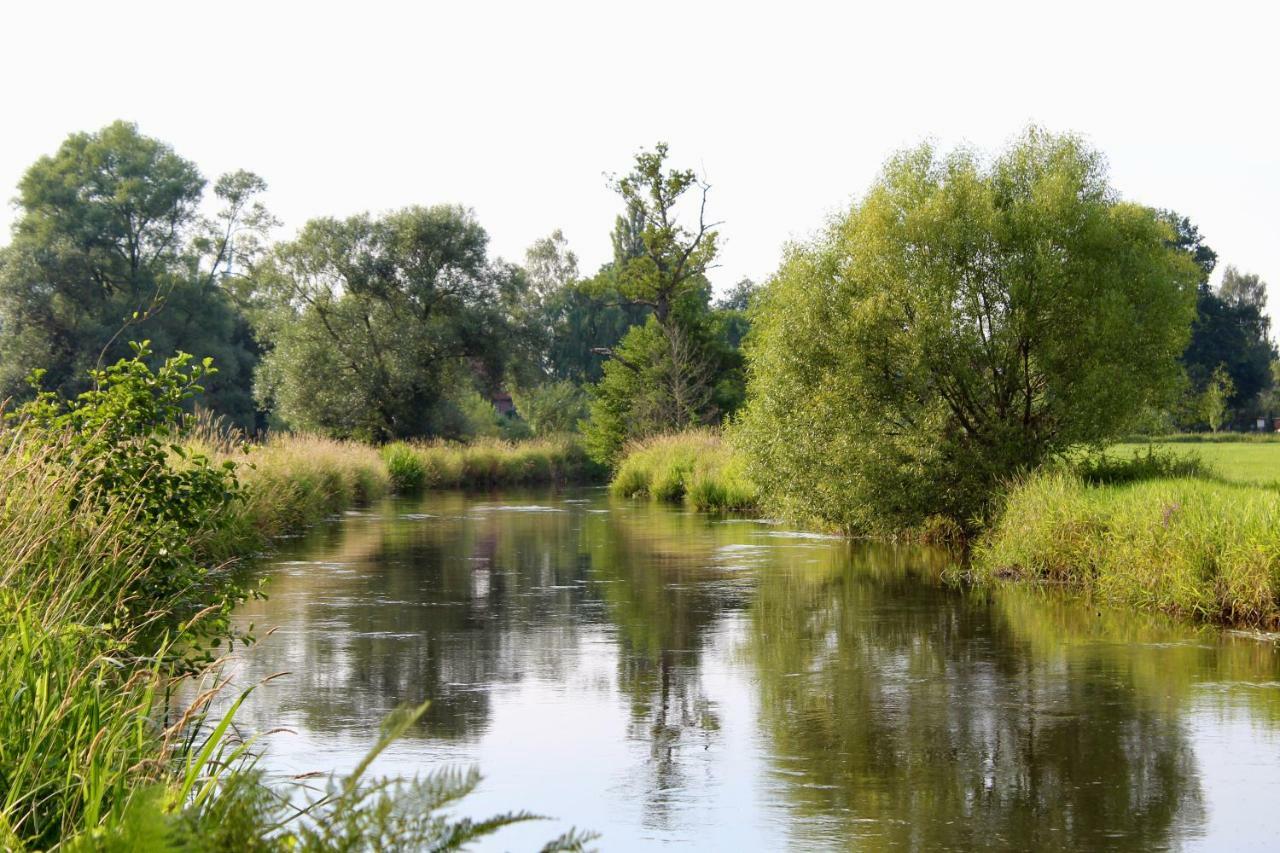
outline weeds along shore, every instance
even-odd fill
[[[760,496],[756,487],[746,476],[741,458],[725,440],[719,430],[702,429],[654,437],[626,445],[610,483],[610,493],[620,497],[646,496],[656,500],[684,504],[701,511],[754,511],[760,508]]]
[[[235,630],[229,614],[249,593],[228,566],[276,536],[387,492],[395,481],[377,448],[308,436],[275,436],[259,447],[242,448],[207,429],[194,429],[181,404],[199,390],[200,368],[180,356],[153,373],[143,346],[136,357],[95,373],[95,389],[70,402],[47,394],[9,414],[0,430],[0,692],[0,850],[134,851],[205,850],[456,849],[513,822],[534,819],[517,811],[477,822],[440,813],[439,809],[472,791],[479,774],[442,769],[407,780],[370,778],[369,763],[424,713],[426,706],[405,707],[390,717],[371,751],[352,773],[295,792],[265,780],[253,757],[261,745],[238,734],[232,718],[248,691],[240,693],[224,716],[211,716],[212,701],[228,688],[219,671],[223,654],[254,639]],[[571,832],[551,842],[547,850],[578,850],[589,837]],[[196,684],[195,699],[175,705],[181,683]],[[494,456],[518,455],[516,448],[494,448]]]
[[[998,523],[976,542],[971,577],[980,582],[1013,580],[1058,583],[1087,593],[1103,603],[1162,611],[1195,619],[1234,625],[1273,627],[1280,625],[1280,488],[1218,479],[1207,473],[1196,476],[1169,476],[1101,484],[1068,469],[1040,471],[1015,486],[1006,497]]]

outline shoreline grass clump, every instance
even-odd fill
[[[751,511],[759,508],[759,492],[746,475],[744,463],[718,430],[699,429],[654,437],[631,443],[625,448],[610,484],[610,492],[619,497],[649,497],[655,500],[674,503],[683,502],[700,511]]]
[[[563,435],[513,442],[494,439],[483,439],[464,444],[444,441],[422,442],[398,442],[382,447],[381,457],[389,474],[391,484],[397,492],[413,493],[426,489],[457,488],[488,488],[513,485],[562,484],[594,482],[602,478],[603,470],[588,457],[582,443],[575,436]]]
[[[977,581],[1012,580],[1056,583],[1083,590],[1105,603],[1157,610],[1205,621],[1268,626],[1280,626],[1280,489],[1221,481],[1207,476],[1170,476],[1091,483],[1083,474],[1065,467],[1053,467],[1035,473],[1013,487],[1004,500],[1002,514],[975,546],[971,576]]]

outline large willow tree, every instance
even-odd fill
[[[966,149],[942,155],[926,144],[893,157],[867,195],[812,243],[793,247],[756,307],[756,342],[749,356],[750,403],[738,435],[752,457],[752,474],[783,512],[817,517],[855,531],[882,531],[911,526],[937,514],[971,527],[980,523],[1002,481],[1076,445],[1100,443],[1121,432],[1143,406],[1162,400],[1174,385],[1194,308],[1198,268],[1172,245],[1174,234],[1150,209],[1120,200],[1109,184],[1104,159],[1079,139],[1031,129],[992,161]]]

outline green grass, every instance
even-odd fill
[[[396,491],[410,493],[424,489],[459,488],[488,488],[497,486],[578,483],[594,481],[602,477],[602,470],[588,458],[580,441],[574,436],[555,436],[514,442],[486,439],[464,444],[453,442],[398,442],[382,448],[382,457]]]
[[[1216,436],[1199,436],[1158,438],[1149,443],[1128,442],[1114,446],[1113,452],[1123,455],[1130,455],[1149,446],[1161,450],[1193,455],[1200,459],[1219,477],[1230,482],[1261,485],[1280,483],[1280,441],[1268,435],[1235,436],[1233,440],[1227,440],[1221,433]]]
[[[701,511],[750,511],[759,508],[758,491],[745,475],[742,463],[718,430],[702,429],[655,437],[630,444],[625,450],[610,483],[610,493],[622,497],[647,496],[660,501],[685,503]]]
[[[1164,442],[1156,446],[1154,464],[1145,445],[1127,444],[1111,448],[1109,465],[1050,466],[1011,488],[999,519],[975,546],[972,574],[978,580],[1012,579],[1059,583],[1086,591],[1107,603],[1157,610],[1217,623],[1280,626],[1280,443],[1249,441],[1211,443]]]

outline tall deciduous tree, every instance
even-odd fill
[[[134,125],[118,121],[97,132],[71,134],[55,154],[41,158],[23,175],[17,200],[21,210],[12,241],[0,254],[0,394],[21,394],[25,375],[34,368],[47,368],[46,384],[68,396],[84,389],[90,368],[127,356],[129,339],[150,339],[157,359],[181,349],[217,360],[220,372],[207,389],[206,400],[218,411],[250,424],[255,412],[248,392],[254,359],[249,328],[220,283],[233,255],[247,260],[272,221],[256,200],[266,185],[252,173],[238,172],[219,180],[215,189],[223,208],[210,222],[198,215],[205,182],[194,165],[157,140],[142,135]]]
[[[586,443],[597,460],[611,462],[627,440],[708,421],[721,412],[716,388],[723,365],[709,312],[710,288],[705,275],[714,264],[717,248],[716,224],[705,217],[709,186],[692,171],[667,168],[667,146],[660,142],[654,150],[638,153],[632,171],[611,183],[624,202],[624,215],[619,217],[614,234],[615,259],[610,279],[621,299],[652,312],[644,325],[632,327],[617,347],[598,350],[608,356],[600,382],[595,386]],[[688,206],[696,211],[688,226],[682,218]]]
[[[452,206],[407,208],[378,219],[364,214],[343,220],[321,218],[307,223],[295,241],[279,245],[260,273],[260,283],[274,304],[265,331],[275,348],[264,358],[258,386],[263,403],[272,403],[281,419],[292,426],[373,440],[452,433],[458,420],[448,408],[475,379],[496,381],[502,374],[505,358],[519,335],[509,319],[528,291],[522,270],[487,258],[487,235],[468,210]]]
[[[926,145],[894,157],[865,197],[812,244],[794,246],[762,296],[748,366],[751,392],[740,438],[752,455],[751,474],[784,512],[808,513],[857,531],[912,526],[937,513],[969,526],[982,518],[999,482],[1075,445],[1103,442],[1125,429],[1144,404],[1158,402],[1174,386],[1193,311],[1199,267],[1172,246],[1173,230],[1148,209],[1116,199],[1102,157],[1077,138],[1031,129],[990,163],[968,149],[942,156]]]

